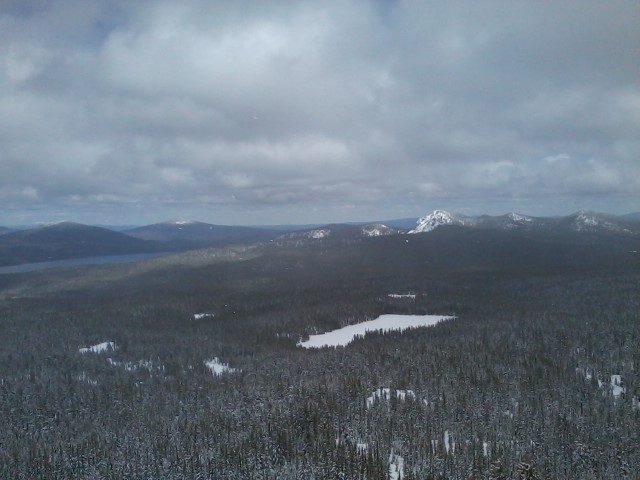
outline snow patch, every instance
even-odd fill
[[[456,444],[454,439],[453,434],[450,433],[449,430],[445,430],[444,435],[444,443],[445,449],[447,454],[451,454],[454,455],[455,453]]]
[[[356,450],[360,453],[364,453],[368,452],[369,447],[367,442],[357,442],[356,445]]]
[[[366,236],[378,236],[382,235],[382,232],[378,229],[374,229],[376,228],[372,229],[363,229],[363,234]]]
[[[94,386],[98,385],[98,381],[89,377],[84,371],[76,378],[80,381],[88,384]]]
[[[586,212],[580,212],[576,219],[576,224],[577,228],[584,227],[594,227],[599,225],[599,223],[594,216],[586,214]]]
[[[126,362],[113,360],[112,358],[107,358],[108,363],[113,366],[122,368],[127,371],[132,372],[137,370],[142,369],[152,372],[154,369],[164,371],[165,368],[164,365],[156,366],[154,364],[151,360],[140,360],[137,362]]]
[[[415,294],[388,294],[388,297],[393,298],[400,299],[404,298],[413,299],[417,298]]]
[[[597,381],[599,388],[610,389],[612,395],[617,399],[624,393],[626,392],[626,388],[622,386],[622,376],[620,375],[614,374],[610,376],[610,382],[606,383],[598,379]]]
[[[393,453],[393,450],[389,456],[389,480],[402,480],[404,477],[404,461],[403,457]]]
[[[116,343],[112,341],[108,342],[105,342],[88,347],[79,348],[79,353],[83,354],[86,353],[94,353],[98,354],[110,351],[116,351],[117,347]]]
[[[325,229],[319,229],[321,230],[316,230],[309,232],[309,238],[316,239],[321,239],[329,236],[330,235],[330,231]]]
[[[372,393],[366,400],[366,404],[367,408],[371,408],[379,398],[386,401],[390,401],[391,397],[391,388],[379,388]],[[394,393],[395,397],[399,400],[404,401],[408,398],[415,400],[416,398],[415,392],[412,390],[395,390]]]
[[[512,212],[508,214],[508,216],[512,221],[517,222],[532,222],[532,218],[513,212]]]
[[[588,381],[592,380],[593,376],[593,370],[589,368],[586,368],[576,367],[576,373],[581,375]]]
[[[610,385],[612,389],[612,393],[614,397],[618,398],[623,392],[624,394],[626,390],[622,385],[622,376],[620,375],[611,375],[610,380]]]
[[[212,318],[216,315],[212,313],[197,313],[195,314],[194,315],[194,319],[197,320],[203,319],[206,318]]]
[[[217,356],[211,360],[204,362],[206,367],[209,368],[214,376],[219,376],[226,373],[233,373],[240,370],[233,368],[229,367],[229,365],[225,363],[221,363]]]
[[[308,340],[299,342],[298,346],[305,348],[316,348],[346,346],[357,338],[361,338],[370,332],[376,332],[403,331],[409,329],[432,326],[437,324],[445,320],[454,319],[454,316],[432,315],[407,315],[388,314],[382,315],[375,319],[357,324],[348,326],[322,334],[316,335],[310,335]]]

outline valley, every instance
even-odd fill
[[[330,235],[324,238],[289,238],[248,246],[209,248],[130,264],[108,265],[4,275],[0,279],[0,411],[4,428],[0,430],[0,478],[229,478],[465,479],[470,478],[633,478],[640,466],[637,448],[639,423],[640,258],[629,252],[640,249],[638,236],[621,233],[535,233],[443,225],[429,232],[411,235],[360,236]],[[314,336],[359,325],[374,319],[442,319],[443,315],[456,318],[421,328],[375,331],[343,346],[303,348]]]

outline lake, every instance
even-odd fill
[[[101,265],[114,264],[131,263],[160,257],[173,254],[176,252],[157,252],[153,253],[132,254],[122,255],[115,255],[88,257],[71,259],[55,260],[45,262],[29,263],[17,265],[0,267],[0,274],[8,274],[32,272],[37,271],[55,268],[62,268],[93,265]]]

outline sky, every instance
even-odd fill
[[[417,217],[439,208],[462,214],[500,214],[512,211],[533,215],[563,215],[582,209],[621,214],[640,210],[640,3],[636,0],[491,1],[369,0],[320,1],[100,0],[0,0],[0,226],[66,220],[95,224],[133,225],[179,218],[237,225],[321,223]]]

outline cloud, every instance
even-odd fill
[[[146,222],[174,215],[172,209],[208,215],[202,220],[239,223],[261,220],[327,221],[420,214],[432,207],[507,211],[515,201],[523,211],[543,208],[558,214],[558,198],[572,198],[571,204],[628,210],[637,206],[639,198],[640,111],[639,6],[633,1],[605,4],[595,1],[532,4],[495,2],[256,2],[240,5],[200,1],[189,3],[61,0],[57,2],[4,2],[0,10],[0,143],[0,197],[11,212],[34,209],[69,212],[117,211],[122,201],[160,218],[135,217]]]

